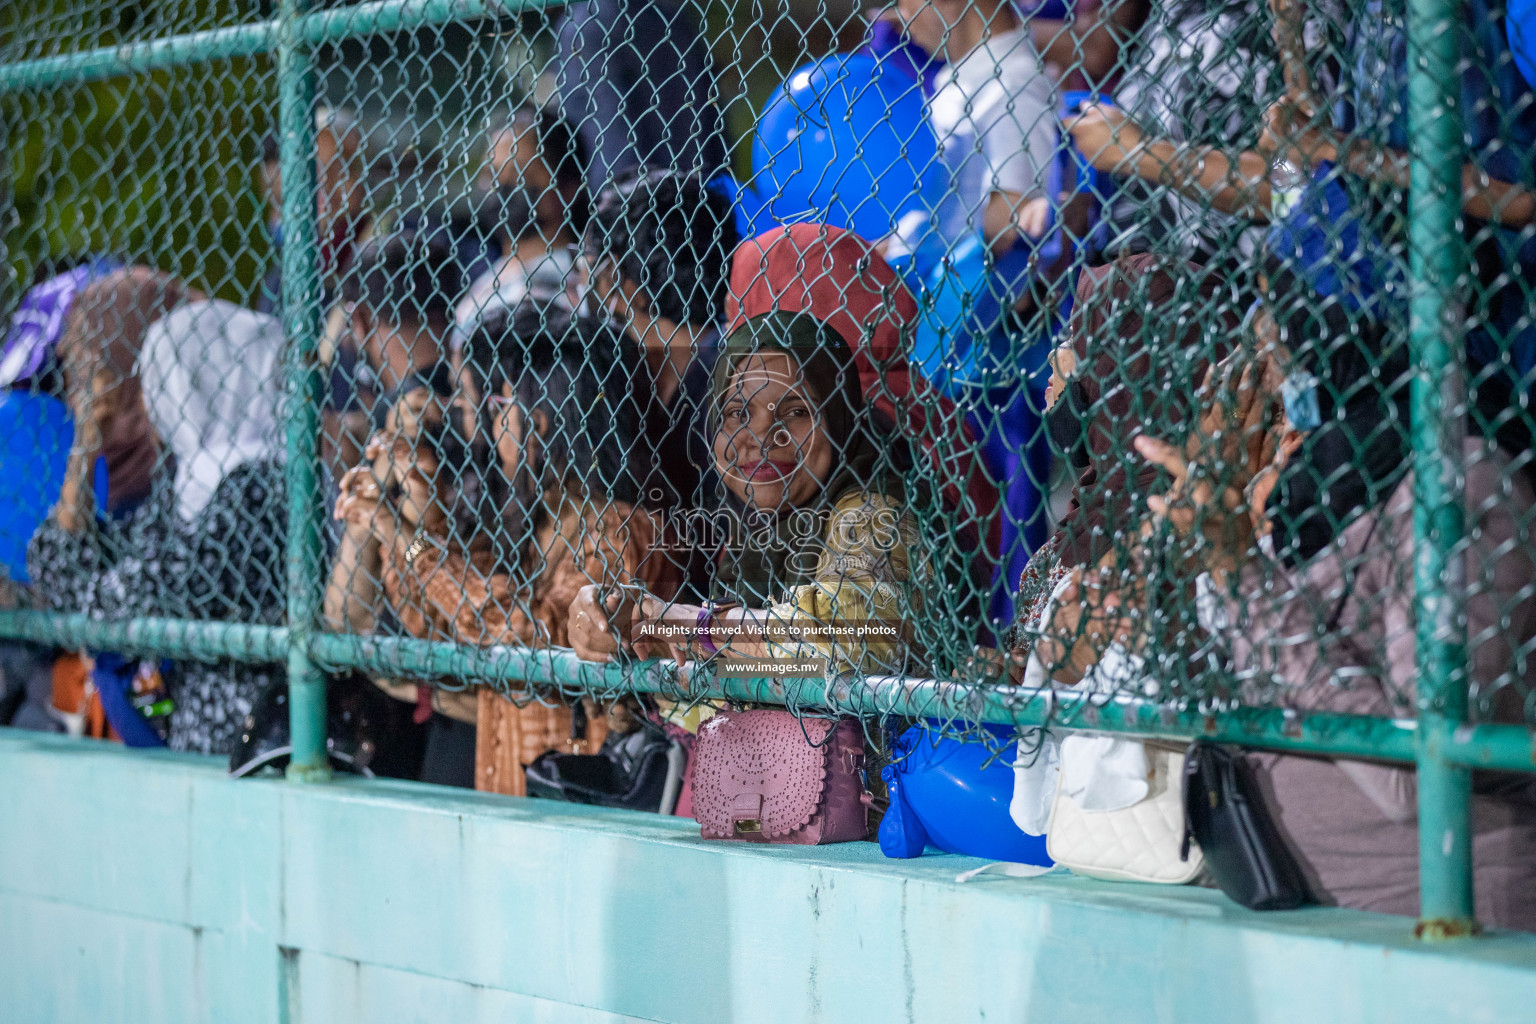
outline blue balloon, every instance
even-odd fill
[[[1506,28],[1510,49],[1516,66],[1527,83],[1536,87],[1536,0],[1509,0],[1506,15]]]
[[[65,478],[68,458],[74,436],[74,425],[68,409],[59,399],[23,391],[0,391],[0,479],[8,482],[0,502],[0,564],[15,582],[27,583],[26,552],[31,536],[52,510]],[[94,480],[99,507],[105,500],[107,483],[104,459],[96,460]]]
[[[901,217],[916,210],[931,210],[943,196],[948,182],[937,139],[928,123],[920,84],[868,55],[840,53],[799,69],[772,95],[759,120],[753,143],[754,188],[764,203],[755,227],[760,229],[809,219],[849,229],[871,241],[886,236]]]
[[[927,844],[947,852],[989,859],[1047,866],[1053,863],[1046,852],[1045,836],[1030,836],[1018,828],[1008,813],[1015,779],[1010,759],[1004,755],[987,764],[990,755],[985,744],[941,738],[916,725],[898,738],[891,751],[895,760],[881,772],[889,790],[890,806],[880,825],[879,841],[886,856],[902,858],[919,856]],[[994,736],[1006,742],[1007,731],[993,729]]]

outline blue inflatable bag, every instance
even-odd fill
[[[1045,837],[1027,835],[1015,825],[1009,813],[1015,776],[1008,757],[992,758],[986,744],[941,738],[921,726],[913,726],[896,741],[892,749],[893,762],[881,772],[890,796],[890,806],[879,827],[881,851],[893,858],[919,857],[928,844],[946,852],[996,860],[1050,866]],[[999,741],[1007,741],[1006,730],[992,729]]]

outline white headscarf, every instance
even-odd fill
[[[282,451],[279,411],[282,389],[283,330],[279,320],[218,299],[187,304],[147,329],[139,358],[138,371],[150,420],[177,460],[175,487],[181,514],[190,519],[203,509],[226,473],[246,461],[279,457]]]

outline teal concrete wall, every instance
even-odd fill
[[[1306,1022],[1506,1024],[1536,1018],[1536,937],[1503,935],[1436,947],[1414,943],[1407,920],[1326,909],[1266,915],[1243,912],[1207,890],[1093,883],[1057,873],[1038,879],[989,878],[957,885],[955,874],[980,862],[945,856],[887,862],[872,843],[810,849],[703,843],[690,822],[382,782],[300,787],[277,781],[229,781],[213,761],[0,731],[0,1022],[339,1024],[664,1021],[691,1024],[827,1022]]]

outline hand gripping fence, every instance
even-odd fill
[[[678,713],[726,701],[859,716],[871,726],[907,719],[1003,753],[1046,726],[1415,766],[1422,936],[1473,934],[1473,774],[1536,771],[1528,663],[1536,650],[1529,403],[1536,339],[1531,323],[1533,74],[1525,17],[1478,0],[1276,0],[1254,4],[906,2],[877,18],[826,0],[761,11],[719,3],[373,0],[361,3],[57,0],[0,19],[0,99],[6,120],[4,309],[14,312],[0,370],[27,429],[9,442],[7,473],[22,466],[0,638],[183,664],[171,743],[222,754],[265,688],[286,676],[294,781],[328,780],[328,690],[355,676],[443,713],[645,695]],[[644,618],[653,640],[613,651],[612,634]],[[733,653],[787,668],[768,674],[730,670]]]

